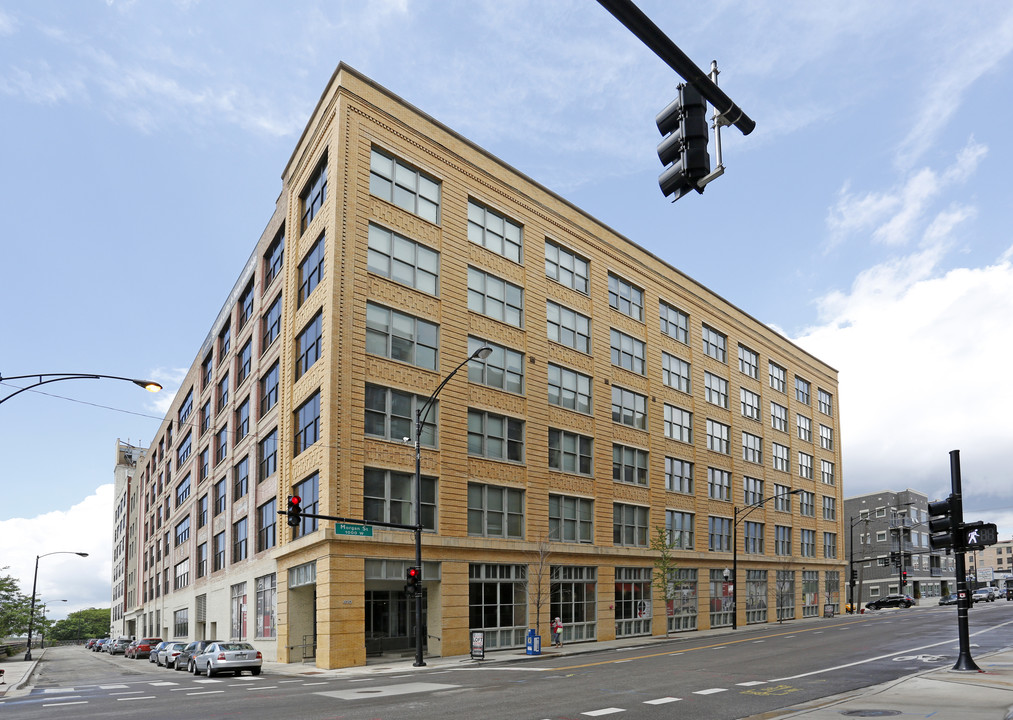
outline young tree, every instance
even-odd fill
[[[547,538],[543,537],[537,541],[534,551],[529,553],[530,559],[525,584],[530,605],[534,605],[536,634],[540,636],[540,622],[542,618],[542,608],[551,602],[551,584],[550,545]]]
[[[18,581],[12,576],[4,574],[0,576],[0,638],[23,635],[27,633],[30,613],[30,598],[21,592]],[[9,568],[5,566],[0,569],[1,573]]]
[[[655,535],[651,540],[651,549],[659,554],[654,559],[655,572],[653,576],[653,585],[664,600],[666,609],[666,637],[669,637],[669,629],[668,616],[672,613],[677,591],[676,584],[673,577],[678,566],[676,561],[672,554],[672,550],[679,547],[678,543],[672,541],[667,530],[664,526],[657,526]]]

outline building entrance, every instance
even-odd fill
[[[409,598],[402,590],[388,589],[367,590],[365,592],[365,626],[366,654],[374,656],[386,654],[399,655],[415,651],[415,598]],[[427,594],[423,589],[423,650],[427,645],[427,636],[425,622],[428,613]]]

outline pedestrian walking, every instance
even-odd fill
[[[560,617],[557,616],[551,624],[551,629],[553,637],[553,644],[558,647],[562,647],[562,642],[563,624]]]

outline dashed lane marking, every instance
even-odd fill
[[[714,694],[727,691],[727,688],[712,688],[698,691],[694,691],[694,694],[707,695]]]
[[[350,700],[392,696],[415,693],[432,692],[439,690],[456,689],[459,685],[417,682],[385,686],[362,687],[348,690],[324,691],[319,691],[315,694],[341,699]]]
[[[190,696],[195,695],[220,694],[224,694],[225,690],[210,690],[212,691],[207,691],[191,692],[186,695]]]
[[[119,689],[128,687],[128,685],[122,684],[116,684],[112,685],[99,685],[98,688],[102,690]]]
[[[653,705],[658,705],[665,704],[673,702],[681,701],[681,698],[669,697],[665,697],[652,700],[644,701],[644,704]]]
[[[122,697],[116,699],[119,701],[128,701],[143,700],[156,699],[156,696],[140,696],[136,697]]]
[[[580,714],[594,717],[618,713],[626,711],[621,708],[611,707],[592,711],[587,711]]]
[[[766,684],[766,681],[749,681],[747,682],[737,683],[737,686],[747,687]]]
[[[83,704],[88,704],[88,701],[73,701],[71,702],[45,703],[41,707],[56,707],[72,705]]]

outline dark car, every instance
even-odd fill
[[[157,664],[158,652],[162,650],[165,646],[169,644],[169,641],[161,641],[152,646],[148,658],[149,662]]]
[[[941,605],[956,605],[958,602],[958,596],[955,594],[950,594],[940,597],[938,604]]]
[[[136,641],[132,653],[128,653],[128,657],[133,657],[134,659],[149,658],[152,651],[160,642],[162,642],[161,638],[153,637],[155,638],[143,638]]]
[[[188,643],[176,660],[176,669],[185,669],[195,674],[194,658],[201,653],[212,644],[221,641],[213,640],[199,640]]]
[[[875,610],[891,607],[898,607],[909,608],[915,604],[914,599],[909,596],[902,594],[890,594],[866,604],[866,609]]]
[[[108,646],[107,652],[112,655],[120,654],[124,654],[131,642],[130,638],[125,637],[121,637],[112,641]]]
[[[99,638],[95,643],[91,649],[95,652],[101,652],[104,645],[112,640],[108,638]]]

